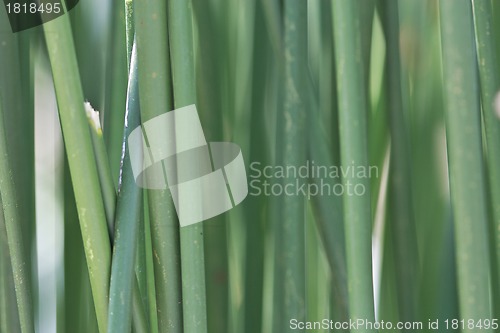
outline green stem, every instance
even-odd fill
[[[331,129],[337,127],[334,123],[339,115],[336,107],[335,84],[335,73],[333,55],[333,43],[331,21],[331,2],[313,2],[318,8],[312,11],[314,21],[319,21],[320,26],[317,31],[318,47],[316,51],[311,50],[310,58],[319,57],[317,72],[312,75],[312,82],[308,84],[310,100],[308,106],[307,120],[308,128],[308,157],[318,165],[339,165],[339,141],[338,134]],[[319,195],[311,198],[311,206],[316,226],[319,232],[329,265],[331,277],[331,289],[332,299],[330,312],[333,320],[340,321],[348,320],[347,278],[345,252],[345,237],[343,217],[342,196],[325,196]],[[327,181],[332,188],[340,182],[336,179],[320,179],[316,177],[310,177],[309,182],[321,188],[323,181]],[[366,10],[373,15],[373,9],[370,3]],[[316,95],[312,90],[315,85],[319,88]]]
[[[445,92],[446,102],[445,115],[448,151],[451,200],[455,229],[455,241],[458,271],[458,283],[460,314],[461,318],[487,318],[491,317],[489,278],[490,267],[488,258],[487,219],[481,132],[481,120],[479,104],[478,76],[474,51],[474,35],[471,2],[464,0],[441,0],[440,5],[442,40]],[[476,330],[466,327],[464,332],[472,332]]]
[[[13,34],[9,31],[0,33],[0,89],[2,96],[2,106],[4,114],[4,126],[7,151],[10,157],[9,163],[12,170],[12,175],[16,188],[16,202],[18,206],[19,220],[24,241],[24,250],[27,280],[33,290],[33,297],[31,301],[35,311],[36,303],[36,274],[36,255],[32,256],[36,252],[35,235],[34,160],[34,92],[33,67],[31,63],[31,32],[25,31]],[[0,8],[0,31],[7,31],[8,20],[4,11]]]
[[[113,10],[112,27],[110,47],[108,51],[105,101],[103,128],[104,138],[109,159],[109,164],[114,185],[116,190],[119,176],[120,164],[122,150],[123,130],[123,122],[126,105],[127,77],[127,64],[124,9],[123,0],[113,0]]]
[[[44,29],[58,103],[59,111],[65,146],[68,153],[68,162],[74,189],[80,223],[94,301],[96,314],[100,333],[105,333],[107,326],[107,317],[110,263],[111,257],[109,239],[106,223],[106,218],[95,160],[91,141],[91,137],[84,109],[84,101],[71,29],[67,15],[44,24]]]
[[[13,275],[9,252],[8,243],[3,212],[0,212],[0,248],[1,252],[0,259],[0,332],[11,332],[16,333],[20,332],[20,327],[18,311],[17,307]]]
[[[144,212],[145,218],[145,236],[146,278],[147,294],[149,318],[151,333],[159,333],[157,310],[156,291],[155,286],[154,263],[153,250],[151,230],[150,223],[149,212],[146,208]],[[148,196],[147,191],[144,195],[144,207],[148,207]]]
[[[265,219],[267,206],[267,199],[260,197],[250,196],[245,199],[245,255],[244,298],[245,302],[244,309],[244,332],[249,333],[260,332],[262,328],[263,314],[262,308],[263,304],[264,266],[264,236],[266,229],[266,223]],[[252,80],[250,129],[259,131],[251,133],[250,138],[249,156],[251,161],[259,162],[264,165],[268,164],[270,152],[267,144],[268,136],[263,129],[265,125],[265,95],[269,88],[269,81],[265,79],[267,71],[273,58],[270,49],[270,43],[258,37],[268,33],[265,25],[262,2],[258,2],[256,6],[253,45],[253,65],[254,71]]]
[[[500,87],[500,82],[497,50],[495,45],[497,34],[493,26],[493,10],[491,0],[475,0],[473,3],[475,22],[476,44],[478,56],[479,73],[482,97],[482,112],[485,126],[486,142],[486,157],[489,182],[489,202],[492,209],[492,223],[490,229],[493,236],[494,253],[492,254],[496,261],[494,261],[494,271],[497,276],[492,278],[493,283],[494,297],[497,314],[500,314],[499,294],[500,290],[500,286],[498,276],[500,269],[500,204],[500,167],[500,121],[495,114],[494,103],[499,103],[494,100],[496,94]]]
[[[348,306],[347,281],[345,251],[345,231],[344,233],[342,198],[341,196],[328,197],[329,196],[316,196],[311,199],[311,204],[315,222],[324,246],[331,272],[333,301],[332,305],[333,309],[332,314],[335,315],[335,319],[341,321],[348,320]],[[322,131],[321,116],[318,103],[310,103],[310,107],[314,112],[308,113],[308,123],[309,159],[319,165],[338,165],[339,161],[334,161],[331,152],[326,135]],[[320,188],[323,180],[315,177],[311,177],[310,183],[314,184]],[[326,180],[332,188],[340,183],[335,179],[328,179]]]
[[[184,332],[189,333],[207,333],[207,318],[205,276],[204,249],[203,224],[199,223],[184,227],[180,231],[182,278],[183,313],[184,321]],[[171,0],[169,4],[169,22],[170,52],[172,59],[172,71],[174,98],[174,107],[178,108],[192,104],[196,102],[196,91],[194,69],[193,31],[192,12],[192,2],[183,0]]]
[[[182,330],[182,300],[179,225],[169,190],[148,190],[149,213],[153,251],[158,323],[159,332],[178,332]],[[141,116],[143,123],[173,109],[172,85],[171,81],[167,19],[167,2],[162,0],[155,0],[142,3],[135,7],[135,15],[138,51]]]
[[[383,3],[384,7],[383,11],[387,44],[386,68],[388,81],[389,122],[391,139],[391,152],[389,181],[390,221],[395,234],[393,238],[395,251],[399,312],[401,320],[409,322],[416,320],[417,293],[418,259],[416,233],[412,205],[410,166],[411,162],[409,136],[409,132],[405,115],[405,108],[403,104],[401,74],[399,13],[398,0],[385,0]]]
[[[305,84],[307,64],[307,2],[298,0],[284,2],[284,40],[282,57],[284,70],[283,101],[279,116],[278,138],[279,160],[282,165],[298,166],[303,164],[306,158],[304,141],[306,120],[305,107],[308,103],[305,88]],[[274,306],[275,316],[274,330],[278,332],[290,332],[289,318],[296,318],[300,321],[305,320],[306,314],[305,249],[305,198],[301,196],[283,196],[280,200],[279,214],[280,220],[276,227],[276,267],[274,285],[276,297]],[[284,184],[293,183],[294,178],[285,178]]]
[[[64,197],[64,301],[64,324],[62,328],[62,332],[69,332],[82,333],[96,330],[98,326],[95,311],[93,310],[92,293],[89,284],[89,277],[85,265],[84,245],[82,241],[82,237],[78,221],[78,215],[67,160],[67,153],[64,165],[64,187],[63,191]],[[87,312],[90,307],[95,314]]]
[[[17,203],[16,190],[13,175],[7,150],[4,120],[4,114],[1,96],[0,97],[0,190],[7,234],[7,238],[14,278],[18,311],[21,327],[21,331],[24,333],[34,332],[34,325],[33,308],[31,294],[31,283],[28,272],[30,268],[27,264],[26,259],[20,220],[19,207]]]
[[[345,168],[352,166],[368,170],[367,127],[366,120],[368,115],[364,79],[359,14],[359,2],[347,0],[336,0],[332,3],[333,9],[334,35],[339,111],[341,166]],[[369,321],[374,320],[374,305],[372,279],[371,230],[370,182],[368,178],[358,178],[351,173],[343,178],[344,185],[363,188],[363,194],[359,195],[344,196],[344,216],[345,226],[348,286],[350,318],[356,320],[361,318]],[[366,330],[367,333],[375,330]]]
[[[109,309],[108,333],[115,333],[127,332],[130,328],[132,318],[131,311],[133,302],[138,303],[142,302],[136,281],[134,268],[137,239],[137,233],[138,225],[143,217],[141,216],[142,192],[136,184],[132,172],[127,137],[140,123],[139,94],[138,89],[136,52],[134,47],[132,52],[127,100],[126,124],[124,137],[125,143],[125,153],[123,159],[120,185],[117,202],[115,225],[115,232],[111,273]],[[142,332],[146,332],[147,328],[143,326],[138,326]],[[132,296],[134,289],[134,299]]]

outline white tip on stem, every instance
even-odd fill
[[[85,110],[90,123],[95,129],[99,134],[102,131],[100,122],[99,113],[99,112],[94,109],[89,102],[85,101],[84,104]]]

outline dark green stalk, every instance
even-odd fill
[[[149,215],[148,209],[144,209],[145,221],[145,246],[146,268],[146,276],[147,280],[146,282],[147,294],[149,321],[150,325],[151,333],[159,333],[158,323],[157,308],[156,295],[155,284],[154,265],[154,261],[152,239]],[[147,192],[143,193],[144,199],[144,207],[148,207],[148,196]]]
[[[482,148],[478,82],[479,78],[476,65],[472,9],[471,1],[461,0],[440,0],[440,8],[446,105],[445,109],[452,211],[455,225],[455,241],[458,271],[458,283],[460,314],[461,318],[487,318],[491,317],[489,278],[490,267],[488,258],[487,217]],[[467,328],[463,332],[473,332],[476,330]]]
[[[282,21],[280,9],[280,1],[276,0],[260,0],[263,8],[263,14],[265,18],[265,22],[267,26],[267,30],[269,31],[269,36],[273,50],[274,50],[276,55],[281,54],[282,50],[282,28],[281,23]]]
[[[307,93],[305,84],[307,63],[307,20],[307,5],[305,1],[293,0],[284,3],[284,40],[282,57],[283,65],[283,101],[278,120],[278,148],[280,152],[279,160],[281,165],[287,165],[298,166],[303,164],[306,159],[304,138],[305,134],[306,118]],[[276,229],[276,267],[274,285],[276,298],[274,305],[274,332],[290,332],[289,318],[296,318],[300,321],[305,320],[306,313],[305,276],[305,198],[301,196],[283,196],[280,200],[279,212],[280,216]],[[294,182],[294,178],[287,178],[283,180],[283,185]]]
[[[349,319],[348,308],[347,279],[345,252],[345,240],[343,218],[342,196],[337,196],[331,197],[318,195],[311,199],[312,209],[314,217],[330,268],[331,272],[333,301],[331,305],[334,309],[331,313],[337,317],[333,318],[340,321]],[[316,103],[311,103],[310,107],[314,112],[308,113],[309,152],[308,157],[318,165],[338,165],[339,161],[335,162],[332,157],[331,150],[327,143],[327,138],[323,130],[323,125],[320,118],[319,107]],[[321,179],[321,181],[327,181],[332,188],[340,183],[335,179]],[[321,188],[322,185],[319,178],[312,178],[309,182]]]
[[[497,314],[500,313],[499,295],[500,291],[499,277],[500,265],[500,203],[500,169],[500,120],[495,114],[495,112],[500,112],[498,108],[498,100],[494,99],[500,87],[500,78],[498,72],[500,68],[497,63],[499,59],[495,43],[497,42],[497,32],[494,28],[493,11],[491,0],[474,0],[473,5],[475,20],[475,28],[476,44],[478,56],[479,74],[481,87],[482,111],[486,137],[486,157],[489,182],[489,201],[492,211],[492,222],[490,226],[490,231],[492,234],[494,253],[492,254],[495,259],[493,267],[495,273],[492,277],[492,285],[494,293],[494,297]],[[497,102],[497,109],[496,111],[494,105]]]
[[[135,265],[135,274],[137,278],[137,283],[139,290],[140,297],[143,304],[146,312],[148,313],[148,299],[147,280],[146,263],[145,224],[148,223],[149,225],[149,220],[145,220],[144,209],[143,204],[145,203],[144,198],[144,192],[143,197],[140,207],[140,222],[137,228],[136,244]]]
[[[132,172],[127,138],[131,131],[140,125],[140,118],[137,64],[135,47],[131,59],[126,117],[127,124],[124,135],[125,145],[125,153],[123,159],[121,176],[117,202],[115,225],[115,232],[111,273],[109,310],[108,333],[119,333],[129,331],[132,318],[131,314],[133,298],[132,293],[136,283],[134,265],[134,260],[136,249],[138,225],[143,217],[141,217],[142,191],[137,185]],[[143,302],[140,298],[140,292],[134,292],[135,302]],[[140,327],[142,332],[147,332],[147,327]]]
[[[203,224],[198,223],[184,227],[180,230],[181,250],[183,311],[184,325],[184,333],[207,333],[207,318],[205,276],[204,247]],[[174,105],[176,109],[196,102],[196,91],[194,69],[193,31],[192,12],[192,2],[183,0],[171,0],[169,4],[169,22],[170,52],[172,59],[172,71],[174,98]]]
[[[112,18],[110,49],[108,53],[107,65],[105,102],[103,128],[104,138],[109,159],[109,164],[114,185],[117,189],[119,175],[123,135],[123,122],[126,106],[127,76],[127,64],[125,26],[125,17],[123,0],[113,0],[112,10],[114,14]]]
[[[397,0],[385,0],[383,11],[387,44],[386,67],[388,82],[389,120],[391,140],[391,153],[389,183],[390,220],[393,224],[389,225],[394,229],[395,266],[397,277],[397,292],[399,303],[399,312],[401,320],[408,322],[416,320],[417,292],[418,262],[417,242],[412,205],[411,184],[411,175],[410,168],[411,162],[409,136],[409,132],[405,115],[406,108],[403,104],[401,74],[400,46],[399,9]]]
[[[0,93],[3,97],[1,108],[5,109],[4,116],[6,143],[8,152],[10,156],[10,165],[12,169],[12,176],[16,185],[16,201],[19,211],[19,222],[24,240],[24,250],[27,279],[29,284],[36,287],[36,283],[31,271],[36,272],[36,264],[33,260],[32,250],[37,248],[34,242],[35,222],[34,189],[34,114],[33,99],[34,95],[33,82],[33,68],[30,64],[30,49],[31,33],[25,32],[14,34],[9,31],[8,20],[3,9],[0,9],[0,45]],[[9,255],[6,250],[4,266],[5,270],[4,283],[5,288],[12,287],[4,294],[6,302],[15,301],[14,283]],[[5,319],[5,324],[15,331],[19,330],[19,324],[17,312],[17,307],[14,302],[14,307],[9,307],[8,312],[12,317]],[[36,291],[30,301],[35,308],[36,301]]]
[[[21,228],[19,209],[17,202],[16,192],[16,186],[14,182],[13,173],[9,161],[9,155],[7,151],[3,104],[1,96],[0,97],[0,190],[7,234],[7,238],[14,278],[18,311],[21,327],[21,331],[24,333],[34,332],[34,325],[33,308],[31,294],[31,283],[28,272],[30,268],[27,264],[26,260],[23,236]]]
[[[265,222],[266,210],[268,206],[266,198],[250,196],[245,199],[245,246],[244,317],[244,332],[248,333],[261,332],[262,328],[262,319],[264,272],[264,235],[266,231]],[[259,37],[268,34],[263,16],[263,3],[259,1],[256,5],[253,51],[253,65],[254,71],[252,83],[250,127],[252,131],[250,138],[249,156],[250,160],[264,164],[268,164],[270,151],[267,144],[269,136],[263,129],[265,125],[265,94],[269,86],[266,76],[267,71],[273,58],[270,49],[270,43]]]
[[[20,146],[13,145],[9,142],[9,149],[17,152],[23,150],[24,154],[15,154],[16,158],[18,162],[16,183],[18,187],[18,193],[20,198],[18,202],[22,211],[23,231],[26,240],[27,258],[30,268],[30,278],[32,286],[35,319],[39,317],[38,286],[38,273],[36,229],[35,182],[35,114],[34,59],[34,55],[36,48],[36,42],[41,33],[30,30],[30,29],[19,33],[20,77],[22,93],[21,91],[23,112],[16,115],[18,127],[9,126],[12,131],[16,132],[20,135],[25,134],[17,142]]]
[[[97,322],[92,297],[92,293],[89,283],[89,277],[86,268],[85,259],[84,246],[78,220],[78,214],[70,175],[66,156],[64,163],[64,187],[63,191],[64,197],[64,302],[64,325],[59,332],[65,332],[84,333],[97,330]],[[92,308],[91,312],[87,311]]]
[[[333,45],[330,2],[321,1],[315,4],[319,7],[314,12],[315,16],[311,17],[311,21],[319,21],[320,25],[317,38],[318,50],[310,52],[310,58],[316,58],[317,72],[308,85],[309,91],[309,97],[307,118],[308,132],[308,157],[318,165],[339,165],[339,140],[337,131],[331,128],[337,128],[336,123],[338,115],[336,107],[335,84],[335,73],[333,55]],[[349,320],[348,310],[347,280],[345,253],[345,239],[342,202],[342,196],[333,196],[319,195],[311,198],[311,206],[315,222],[329,265],[331,276],[331,289],[332,299],[330,312],[333,320],[340,321]],[[321,181],[328,182],[332,188],[339,183],[339,179],[321,179],[313,177],[308,181],[321,188]],[[313,93],[313,87],[317,87],[317,92]]]
[[[367,109],[361,43],[359,15],[359,2],[347,0],[334,0],[333,5],[334,38],[339,108],[339,114],[341,165],[344,169],[351,166],[368,170],[367,128],[366,120],[367,116]],[[343,185],[363,188],[362,194],[344,195],[344,218],[346,238],[347,271],[348,283],[350,319],[355,320],[361,318],[369,321],[374,320],[374,308],[372,276],[371,233],[372,225],[371,221],[370,188],[369,179],[357,177],[352,173],[343,178]]]
[[[4,111],[4,124],[7,153],[9,154],[13,180],[16,186],[16,202],[18,206],[19,222],[24,241],[24,250],[27,280],[32,288],[37,286],[35,276],[32,272],[36,272],[35,218],[34,177],[34,98],[33,67],[31,63],[31,36],[30,32],[26,31],[15,34],[9,31],[8,20],[3,7],[0,11],[0,60],[0,93],[3,99],[1,107]],[[36,303],[36,290],[31,301],[35,310]]]
[[[74,189],[83,240],[100,333],[105,333],[107,326],[107,315],[110,265],[111,255],[105,215],[99,180],[91,141],[91,137],[84,109],[84,101],[70,24],[66,15],[44,24],[44,29],[59,107],[59,113],[65,145],[68,155],[69,168]]]
[[[230,86],[234,88],[229,82],[233,77],[233,62],[236,58],[231,56],[231,51],[225,52],[230,42],[228,36],[236,32],[239,28],[226,29],[231,23],[231,18],[239,17],[233,9],[242,7],[237,1],[227,5],[222,3],[212,4],[208,2],[193,1],[193,7],[194,17],[196,21],[194,33],[196,46],[195,63],[197,72],[196,81],[197,104],[200,118],[203,125],[206,138],[212,141],[223,141],[225,136],[230,134],[224,131],[221,120],[226,119],[229,128],[233,128],[233,114],[234,93],[228,91]],[[225,214],[206,221],[203,226],[204,240],[206,285],[207,331],[212,332],[227,332],[231,316],[236,316],[241,308],[229,305],[231,288],[228,286],[232,283],[230,273],[228,250],[234,235],[227,224],[228,218]],[[219,38],[213,38],[216,34]]]
[[[105,74],[105,62],[99,54],[99,50],[105,49],[106,43],[106,39],[109,35],[109,29],[105,29],[106,33],[98,32],[93,25],[99,24],[95,17],[97,10],[103,10],[93,6],[92,2],[85,1],[80,3],[66,15],[70,18],[71,27],[79,72],[84,99],[90,102],[97,110],[103,110],[105,86],[104,82]],[[108,28],[107,24],[104,28]]]
[[[90,104],[86,103],[87,116],[89,120],[93,147],[96,158],[98,172],[101,186],[108,225],[108,230],[111,242],[113,241],[115,228],[115,213],[117,198],[109,164],[109,161],[102,135],[102,131],[100,125],[97,111],[93,110]],[[144,305],[140,298],[141,292],[139,289],[139,285],[135,284],[133,292],[133,314],[134,318],[133,323],[136,330],[144,329],[147,325],[147,319],[145,313]]]
[[[171,196],[169,190],[148,190],[149,212],[153,250],[158,323],[159,332],[179,332],[182,328],[182,300],[179,226]],[[142,3],[135,7],[135,15],[138,51],[141,116],[143,123],[173,109],[173,102],[171,81],[167,19],[167,1],[156,0]]]
[[[16,300],[14,282],[12,268],[9,253],[8,243],[3,212],[0,212],[0,248],[1,252],[0,257],[0,332],[10,332],[17,333],[21,331],[20,327],[18,311]]]

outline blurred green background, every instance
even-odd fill
[[[0,332],[165,332],[212,333],[305,332],[291,323],[362,320],[373,323],[390,322],[394,327],[346,329],[317,325],[311,332],[500,332],[496,319],[500,319],[500,109],[494,102],[500,85],[497,54],[500,46],[499,1],[483,0],[83,0],[66,15],[35,28],[12,34],[4,6],[0,10],[0,189],[3,207],[0,225]],[[196,225],[179,228],[169,191],[143,190],[136,186],[130,169],[126,138],[133,127],[169,110],[195,103],[208,141],[232,141],[241,147],[250,181],[309,186],[359,184],[364,190],[362,195],[257,195],[250,185],[250,195],[233,210]],[[347,172],[337,177],[266,176],[252,169],[301,166],[306,165],[377,170],[376,176],[366,177]],[[87,120],[84,104],[87,100],[99,113],[100,125]],[[440,328],[428,327],[438,319]],[[397,328],[398,323],[414,324]]]

